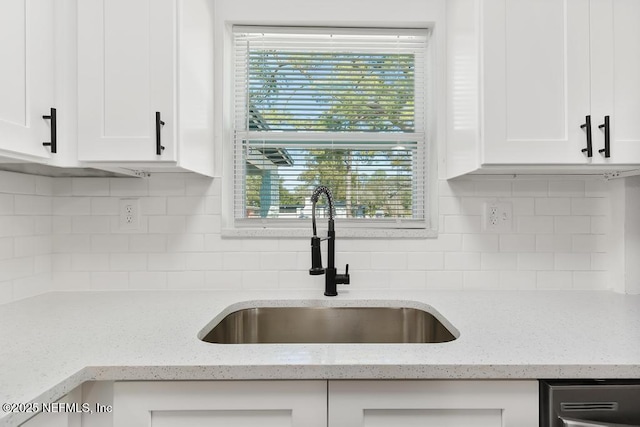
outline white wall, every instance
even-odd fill
[[[42,293],[51,289],[51,267],[52,240],[51,231],[52,215],[52,179],[21,174],[0,171],[0,303],[7,302]]]
[[[323,290],[323,278],[309,276],[310,253],[308,238],[221,238],[221,187],[219,181],[186,174],[157,174],[148,179],[58,178],[54,181],[53,216],[53,275],[55,289],[222,289],[301,288]],[[531,179],[463,180],[439,182],[440,236],[436,239],[337,239],[337,264],[349,263],[353,288],[422,289],[609,289],[606,267],[609,199],[606,182],[596,178],[541,178]],[[483,202],[496,199],[511,201],[514,209],[514,233],[502,234],[482,232],[481,223]],[[140,232],[122,232],[118,230],[117,208],[121,197],[138,197],[141,203],[142,219]]]

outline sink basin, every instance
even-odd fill
[[[232,312],[225,317],[209,332],[204,334],[203,341],[222,344],[293,343],[438,343],[451,341],[456,338],[441,322],[430,313],[419,309],[400,307],[252,307]]]

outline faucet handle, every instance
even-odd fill
[[[336,274],[336,284],[350,285],[349,267],[349,264],[346,264],[346,267],[345,274]]]

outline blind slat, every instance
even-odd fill
[[[425,218],[425,158],[424,109],[426,80],[425,71],[427,35],[425,31],[402,31],[362,29],[350,30],[294,29],[243,28],[234,28],[235,124],[234,138],[235,150],[235,218],[304,218],[310,213],[308,199],[314,186],[322,184],[331,187],[335,197],[337,217],[417,220]]]

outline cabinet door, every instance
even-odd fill
[[[598,152],[599,161],[614,164],[640,164],[640,27],[637,23],[640,19],[640,3],[636,0],[591,0],[592,88],[592,108],[595,127],[594,131],[596,152],[604,147],[604,129],[598,129],[599,125],[604,123],[604,117],[608,115],[610,119],[610,158],[606,159]]]
[[[79,159],[89,161],[175,161],[174,135],[176,114],[174,110],[176,37],[176,0],[83,0],[78,2],[78,145]],[[156,112],[160,112],[164,126],[160,126],[161,144],[165,148],[160,155],[156,154]]]
[[[580,151],[586,147],[585,133],[580,127],[590,113],[589,2],[582,0],[485,0],[482,11],[483,21],[482,44],[483,48],[482,99],[483,146],[481,164],[583,164],[591,161]]]
[[[46,159],[50,157],[50,150],[41,143],[50,141],[50,122],[41,117],[50,114],[50,108],[54,107],[54,42],[53,23],[55,2],[50,0],[5,0],[0,2],[0,57],[3,61],[0,70],[0,150],[12,153],[28,155]]]
[[[120,427],[266,427],[326,427],[326,381],[168,381],[166,382],[117,382],[114,386],[114,425]]]
[[[425,426],[429,425],[453,427],[538,427],[538,385],[536,381],[450,381],[329,381],[329,427]]]

